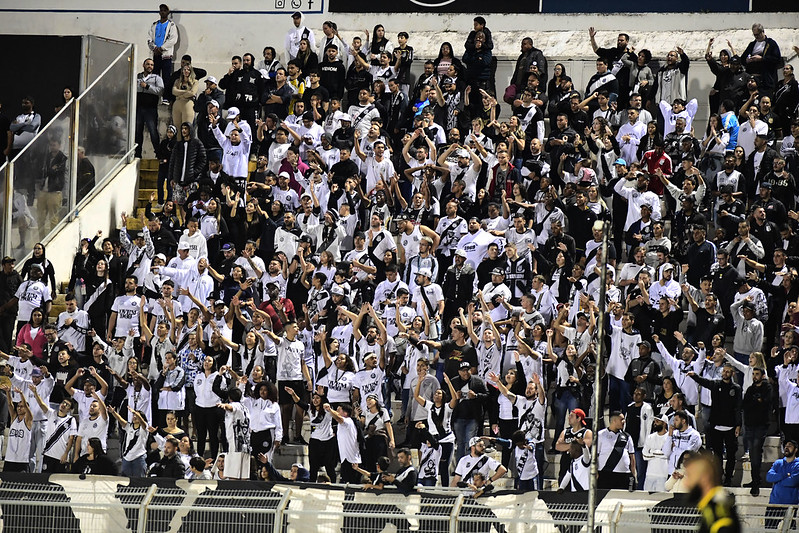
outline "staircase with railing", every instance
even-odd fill
[[[0,217],[0,252],[21,261],[28,254],[36,242],[50,243],[102,191],[110,185],[120,169],[133,161],[135,114],[135,46],[87,35],[84,39],[84,51],[81,94],[69,102],[12,161],[0,166],[0,204],[7,207]]]

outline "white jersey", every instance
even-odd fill
[[[537,478],[539,473],[537,462],[535,458],[535,449],[526,447],[520,448],[514,445],[514,458],[516,463],[517,475],[519,480],[525,481]]]
[[[630,457],[634,452],[634,448],[633,439],[625,432],[621,430],[615,433],[606,428],[599,431],[597,438],[598,452],[598,460],[599,470],[617,473],[630,473]],[[616,464],[610,464],[611,457],[617,448],[621,448],[623,452],[619,455]]]
[[[626,333],[622,327],[612,325],[611,344],[611,353],[609,357],[607,368],[607,373],[623,381],[630,363],[634,359],[638,357],[638,351],[637,346],[641,341],[641,336],[635,329],[633,333]]]
[[[431,447],[425,442],[423,442],[420,447],[419,454],[419,471],[418,475],[420,479],[437,479],[439,470],[438,469],[439,464],[442,454],[442,450],[440,444],[435,448]]]
[[[116,297],[113,303],[111,310],[117,313],[114,337],[126,337],[131,329],[134,330],[134,336],[139,336],[139,317],[141,297],[135,295],[125,295]]]
[[[39,281],[28,280],[21,284],[15,293],[15,297],[18,298],[18,309],[17,320],[26,322],[30,320],[33,309],[40,307],[44,307],[45,303],[52,300],[51,293],[47,285]]]
[[[456,466],[455,475],[459,475],[463,483],[472,484],[475,473],[480,473],[487,481],[490,477],[492,472],[494,472],[501,466],[500,462],[487,455],[483,455],[475,457],[470,454],[461,458]]]
[[[423,287],[416,287],[413,292],[412,298],[417,313],[422,314],[423,305],[427,310],[427,314],[431,321],[438,310],[438,302],[444,300],[443,290],[442,290],[441,286],[435,283],[431,283]],[[423,290],[426,298],[421,295]]]
[[[522,396],[516,396],[514,404],[518,409],[519,429],[525,433],[525,436],[528,440],[537,444],[544,442],[545,434],[546,402],[542,404],[539,400],[537,396],[530,399]]]
[[[138,428],[134,428],[132,423],[129,423],[125,428],[126,437],[124,450],[122,452],[122,458],[127,461],[132,461],[146,454],[146,445],[149,434],[146,427],[143,425]]]
[[[86,348],[86,339],[88,331],[90,327],[90,320],[87,312],[77,308],[72,314],[65,311],[59,314],[57,324],[58,338],[66,343],[72,344],[77,352],[84,352]],[[64,322],[70,317],[72,320],[71,324],[67,327]]]
[[[440,407],[436,407],[432,401],[426,399],[423,408],[427,413],[427,426],[431,435],[435,436],[440,443],[455,443],[455,436],[451,428],[451,420],[453,411],[449,403],[445,403]]]
[[[103,450],[107,451],[108,420],[103,418],[101,414],[94,419],[86,418],[82,418],[79,425],[78,436],[81,437],[81,443],[80,456],[88,454],[88,445],[89,439],[97,437],[101,442]]]
[[[24,418],[21,420],[17,417],[11,422],[8,437],[8,445],[5,458],[5,462],[22,463],[27,464],[30,457],[31,442],[32,432],[25,423]]]
[[[47,420],[48,420],[43,451],[44,456],[60,460],[66,451],[69,439],[77,434],[77,423],[74,417],[69,414],[64,417],[59,417],[57,410],[52,409],[47,412]]]
[[[359,390],[361,411],[365,413],[367,412],[366,400],[369,395],[375,395],[380,405],[384,404],[382,393],[382,386],[385,376],[385,372],[378,366],[371,370],[363,369],[356,373],[353,382],[353,388]]]
[[[570,467],[560,484],[560,486],[565,488],[572,492],[580,492],[589,490],[590,466],[591,458],[589,448],[584,447],[583,455],[571,461]]]
[[[414,257],[419,254],[419,245],[422,235],[419,225],[414,224],[413,230],[409,235],[405,232],[400,232],[399,236],[400,244],[404,251],[406,264]]]
[[[342,421],[338,426],[338,436],[337,440],[340,460],[343,461],[345,460],[352,464],[361,464],[361,457],[357,437],[357,430],[354,421],[348,417],[344,417]]]

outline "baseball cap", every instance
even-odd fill
[[[38,368],[34,368],[31,373],[31,377],[40,377],[43,375],[41,370]]]
[[[465,258],[467,257],[466,251],[462,248],[460,248],[456,250],[454,254],[455,256],[459,256]]]
[[[469,152],[465,149],[460,149],[456,152],[458,157],[469,158],[470,156]]]
[[[226,243],[220,248],[224,251],[228,251],[236,249],[235,248],[235,246],[231,243]]]
[[[459,370],[472,368],[471,367],[471,363],[470,363],[467,361],[461,361],[459,364],[458,368]]]
[[[2,260],[2,264],[14,263],[17,260],[14,258],[9,256],[5,256]]]
[[[228,110],[227,117],[225,117],[229,120],[232,120],[237,117],[240,113],[240,110],[236,107],[230,107]]]
[[[430,269],[428,268],[422,268],[416,273],[419,275],[426,276],[424,277],[433,278],[432,273]]]
[[[648,341],[644,340],[637,344],[637,346],[641,346],[643,345],[647,347],[647,348],[651,350],[651,343]]]
[[[211,100],[206,104],[215,107],[220,107],[219,104],[220,103],[216,100]]]
[[[500,268],[495,268],[491,270],[491,275],[499,275],[504,276],[506,271]]]
[[[482,440],[481,437],[474,436],[476,437],[472,437],[469,441],[469,447],[471,447],[476,445]]]
[[[299,11],[295,11],[291,16],[291,18],[302,18],[302,13]]]
[[[166,263],[166,258],[165,254],[161,253],[159,253],[155,255],[155,259],[156,258],[160,259]]]
[[[763,189],[763,188],[771,190],[773,186],[772,182],[764,181],[760,183],[760,188]]]
[[[668,270],[672,270],[674,269],[674,265],[671,263],[667,263],[663,266],[662,271],[664,272]]]
[[[218,80],[213,76],[207,76],[205,80],[206,83],[210,83],[217,84],[218,82]]]
[[[333,286],[330,291],[331,294],[335,295],[339,295],[343,296],[345,293],[342,287],[338,285],[333,285]]]
[[[619,165],[626,166],[627,164],[627,163],[623,158],[619,158],[615,160],[614,165]]]
[[[178,245],[177,249],[180,250],[189,250],[190,248],[189,243],[185,241],[182,241],[178,243]]]
[[[344,122],[344,121],[348,122],[352,122],[352,119],[350,115],[345,113],[343,113],[339,118],[340,121]]]
[[[572,413],[580,419],[584,426],[585,422],[586,415],[585,413],[582,409],[578,408],[572,411]]]

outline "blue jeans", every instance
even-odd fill
[[[608,375],[609,381],[609,395],[610,411],[612,412],[619,411],[625,414],[628,405],[631,401],[631,396],[630,387],[627,382],[612,375]]]
[[[436,482],[437,480],[433,478],[419,478],[418,482],[420,486],[434,487],[436,486]]]
[[[144,455],[136,459],[129,461],[122,459],[122,462],[120,472],[122,476],[133,478],[145,477],[146,467],[145,455]]]
[[[635,447],[634,452],[636,470],[637,484],[637,490],[643,490],[644,485],[646,476],[647,464],[644,460],[642,452],[643,448],[641,447]]]
[[[537,484],[538,488],[543,487],[544,476],[544,472],[547,466],[547,462],[545,456],[545,443],[541,442],[536,444],[535,457],[538,469],[538,475],[536,479]]]
[[[764,441],[768,433],[768,426],[752,426],[744,425],[744,435],[743,440],[745,449],[748,449],[750,454],[752,483],[759,487],[762,483],[761,476],[761,470]]]
[[[479,432],[479,425],[477,420],[471,419],[453,419],[452,422],[453,431],[456,436],[457,447],[456,454],[456,461],[470,453],[469,442],[472,437],[478,436]]]
[[[158,122],[158,108],[137,107],[136,119],[135,138],[136,146],[135,156],[141,158],[143,146],[143,138],[144,128],[146,125],[155,152],[158,152],[159,139],[159,135],[157,126]]]
[[[555,417],[555,441],[559,437],[565,426],[565,418],[567,413],[579,407],[579,398],[567,390],[563,390],[559,393],[561,397],[558,397],[558,393],[556,393],[552,406],[553,413]]]

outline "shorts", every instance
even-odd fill
[[[284,381],[278,381],[279,402],[278,400],[279,405],[293,405],[294,402],[291,396],[285,391],[285,387],[289,387],[294,390],[295,394],[299,397],[301,401],[307,401],[307,394],[305,381],[301,380]]]
[[[250,470],[251,454],[242,452],[228,452],[225,457],[225,467],[224,474],[226,478],[241,479],[249,479],[250,475]]]

